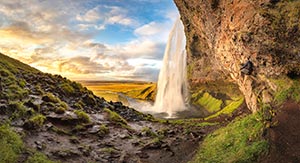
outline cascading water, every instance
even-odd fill
[[[169,36],[168,42],[165,51],[164,55],[163,64],[159,74],[158,89],[155,102],[153,108],[155,112],[163,112],[167,113],[169,117],[174,117],[176,112],[185,110],[187,107],[185,101],[187,95],[186,90],[187,90],[186,71],[186,50],[185,52],[186,40],[183,25],[179,17],[176,21],[174,26]]]

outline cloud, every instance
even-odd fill
[[[81,79],[85,78],[94,79],[106,79],[110,80],[125,79],[137,79],[152,80],[157,78],[160,61],[162,58],[169,31],[173,23],[168,17],[166,20],[157,20],[147,19],[140,21],[140,18],[146,15],[138,15],[137,11],[140,11],[142,6],[134,6],[136,1],[123,2],[94,0],[88,2],[85,0],[66,0],[62,1],[58,0],[10,0],[0,2],[0,51],[5,54],[18,59],[35,67],[45,72],[56,73],[75,79]],[[105,44],[98,41],[103,31],[103,33],[116,28],[128,32],[132,37],[124,42],[117,44]],[[154,4],[150,1],[144,1],[148,3]]]
[[[136,29],[134,32],[136,35],[145,36],[149,36],[154,35],[160,33],[161,33],[161,26],[162,28],[161,24],[155,22],[151,22],[148,24],[146,24]]]
[[[81,15],[77,15],[76,18],[77,20],[87,22],[94,22],[98,21],[101,17],[99,12],[99,8],[98,6],[92,9],[87,11],[85,14]]]
[[[163,22],[158,22],[152,21],[152,22],[145,24],[139,27],[134,30],[134,34],[140,38],[140,39],[144,39],[153,40],[153,41],[162,43],[166,44],[167,41],[169,36],[170,30],[173,26],[173,22],[169,21]]]
[[[139,23],[138,22],[128,16],[128,11],[125,9],[121,7],[117,6],[97,5],[97,6],[89,10],[84,13],[79,14],[76,16],[76,20],[80,21],[79,28],[82,30],[86,30],[92,28],[96,29],[97,30],[105,30],[107,25],[112,25],[117,24],[125,26],[129,26],[133,27],[137,25]],[[97,25],[93,24],[95,23],[100,23]]]

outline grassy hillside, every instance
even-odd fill
[[[115,101],[113,102],[119,101],[124,102],[122,103],[127,104],[127,99],[123,99],[125,98],[118,93],[122,93],[129,97],[138,99],[143,100],[147,100],[154,101],[156,93],[156,84],[151,82],[106,82],[102,81],[96,82],[81,81],[81,83],[89,89],[93,91],[97,96],[103,97],[108,101]]]
[[[13,163],[18,162],[34,163],[39,162],[53,162],[47,158],[51,155],[51,159],[60,160],[62,155],[74,155],[74,152],[83,152],[72,149],[87,144],[69,145],[69,139],[79,139],[82,131],[88,134],[93,127],[98,129],[92,133],[97,134],[101,137],[108,134],[110,128],[119,128],[126,131],[130,128],[127,124],[127,121],[138,121],[149,117],[118,103],[108,102],[101,98],[94,95],[93,92],[84,87],[80,84],[69,80],[58,75],[53,75],[41,72],[36,69],[29,66],[7,56],[0,54],[0,147],[0,163],[9,162]],[[56,139],[70,149],[57,149],[55,145],[51,145],[53,141],[48,141],[46,137],[50,137],[54,140]],[[108,111],[116,117],[120,119],[124,119],[122,126],[116,126],[116,118],[113,119],[106,115]],[[95,140],[94,135],[85,135],[84,139]],[[89,156],[83,156],[81,153],[75,157],[84,160]],[[99,115],[101,118],[93,116],[95,114]],[[47,156],[43,154],[47,152]],[[42,153],[37,151],[43,151]]]

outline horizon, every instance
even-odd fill
[[[0,13],[2,21],[0,25],[0,51],[4,54],[21,61],[39,70],[47,73],[58,74],[76,81],[84,80],[95,81],[135,81],[156,82],[161,65],[165,47],[172,27],[177,17],[179,16],[178,11],[173,1],[165,0],[161,1],[155,0],[144,0],[114,1],[92,0],[88,1],[82,0],[75,1],[67,0],[62,1],[58,0],[32,0],[26,1],[16,0],[12,0],[8,2],[1,2]]]

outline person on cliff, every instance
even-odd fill
[[[250,60],[250,56],[249,58],[248,56],[247,61],[245,64],[244,63],[240,69],[241,73],[247,75],[251,75],[251,74],[253,70],[253,64]]]

